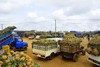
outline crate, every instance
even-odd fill
[[[6,52],[10,52],[10,46],[8,45],[4,45],[6,46],[2,46],[2,49]]]

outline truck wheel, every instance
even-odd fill
[[[54,57],[54,53],[53,53],[47,58],[50,60],[52,60]]]
[[[16,51],[16,48],[14,47],[12,47],[13,51]]]
[[[24,45],[23,50],[27,50],[27,46],[25,46]]]
[[[62,59],[66,59],[64,55],[63,54]]]
[[[86,52],[84,51],[82,51],[82,55],[85,55]]]
[[[2,48],[3,47],[0,47],[0,51]]]
[[[78,54],[74,54],[73,59],[74,62],[77,62],[78,60],[79,55]]]

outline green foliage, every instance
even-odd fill
[[[52,36],[50,35],[40,35],[40,38],[52,38]]]
[[[33,32],[25,32],[24,35],[25,33],[25,37],[26,37],[36,34]]]
[[[89,42],[89,44],[93,45],[94,44],[100,44],[100,36],[98,35],[94,35],[96,36],[93,36]]]
[[[53,45],[57,43],[55,42],[57,41],[53,40],[41,39],[42,40],[33,41],[32,44],[45,45]]]
[[[15,29],[17,27],[13,26],[10,26],[4,29],[5,30],[0,31],[0,35],[1,35],[10,31],[11,30]]]
[[[75,45],[79,45],[82,40],[79,38],[78,38],[73,34],[67,34],[60,43],[60,44],[64,44]]]
[[[40,65],[36,63],[34,63],[32,67],[40,67]]]

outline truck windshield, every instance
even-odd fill
[[[22,41],[22,39],[20,38],[18,38],[18,41]]]

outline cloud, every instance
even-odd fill
[[[53,18],[57,20],[81,20],[85,19],[85,20],[89,18],[87,17],[85,16],[87,15],[82,14],[84,15],[80,14],[82,15],[74,15],[68,16],[64,13],[67,13],[62,9],[61,9],[54,11],[52,14]]]
[[[58,0],[60,1],[56,0],[53,0],[51,4],[55,6],[56,8],[60,9],[60,8],[64,9],[66,15],[73,15],[80,14],[90,11],[93,7],[92,8],[93,4],[93,1],[89,0]],[[68,12],[68,8],[70,7],[70,10]]]
[[[26,6],[30,4],[31,4],[32,0],[2,0],[4,1],[0,0],[0,13],[7,13],[11,12],[16,9],[19,8],[24,7],[22,6]]]
[[[55,15],[56,18],[57,16],[58,23],[57,21],[58,25],[58,30],[66,30],[70,31],[71,30],[84,31],[88,31],[92,30],[90,31],[99,30],[100,28],[100,22],[99,24],[100,20],[100,9],[92,10],[91,10],[87,12],[85,12],[81,14],[68,15],[64,14],[67,12],[63,10],[65,9],[60,10],[62,9],[58,10],[57,10],[53,12],[53,17]],[[70,11],[70,10],[71,9],[67,10]]]
[[[22,30],[26,29],[43,30],[54,30],[55,23],[54,19],[56,19],[57,25],[57,30],[78,30],[82,31],[86,30],[84,31],[95,30],[100,30],[100,1],[98,0],[0,0],[0,21],[3,21],[1,22],[0,23],[2,23],[6,26],[10,25],[14,25],[18,27],[17,29],[21,29]]]
[[[89,17],[92,19],[96,20],[100,20],[100,9],[98,9],[90,11],[90,13]]]
[[[38,18],[37,13],[33,12],[28,12],[27,17],[30,18],[37,18],[37,16]]]
[[[42,16],[39,16],[37,13],[33,12],[28,12],[26,16],[26,20],[28,20],[26,22],[38,23],[41,22],[47,22],[49,19]]]
[[[52,14],[54,19],[66,19],[66,17],[64,13],[63,9],[61,9],[54,11]]]

